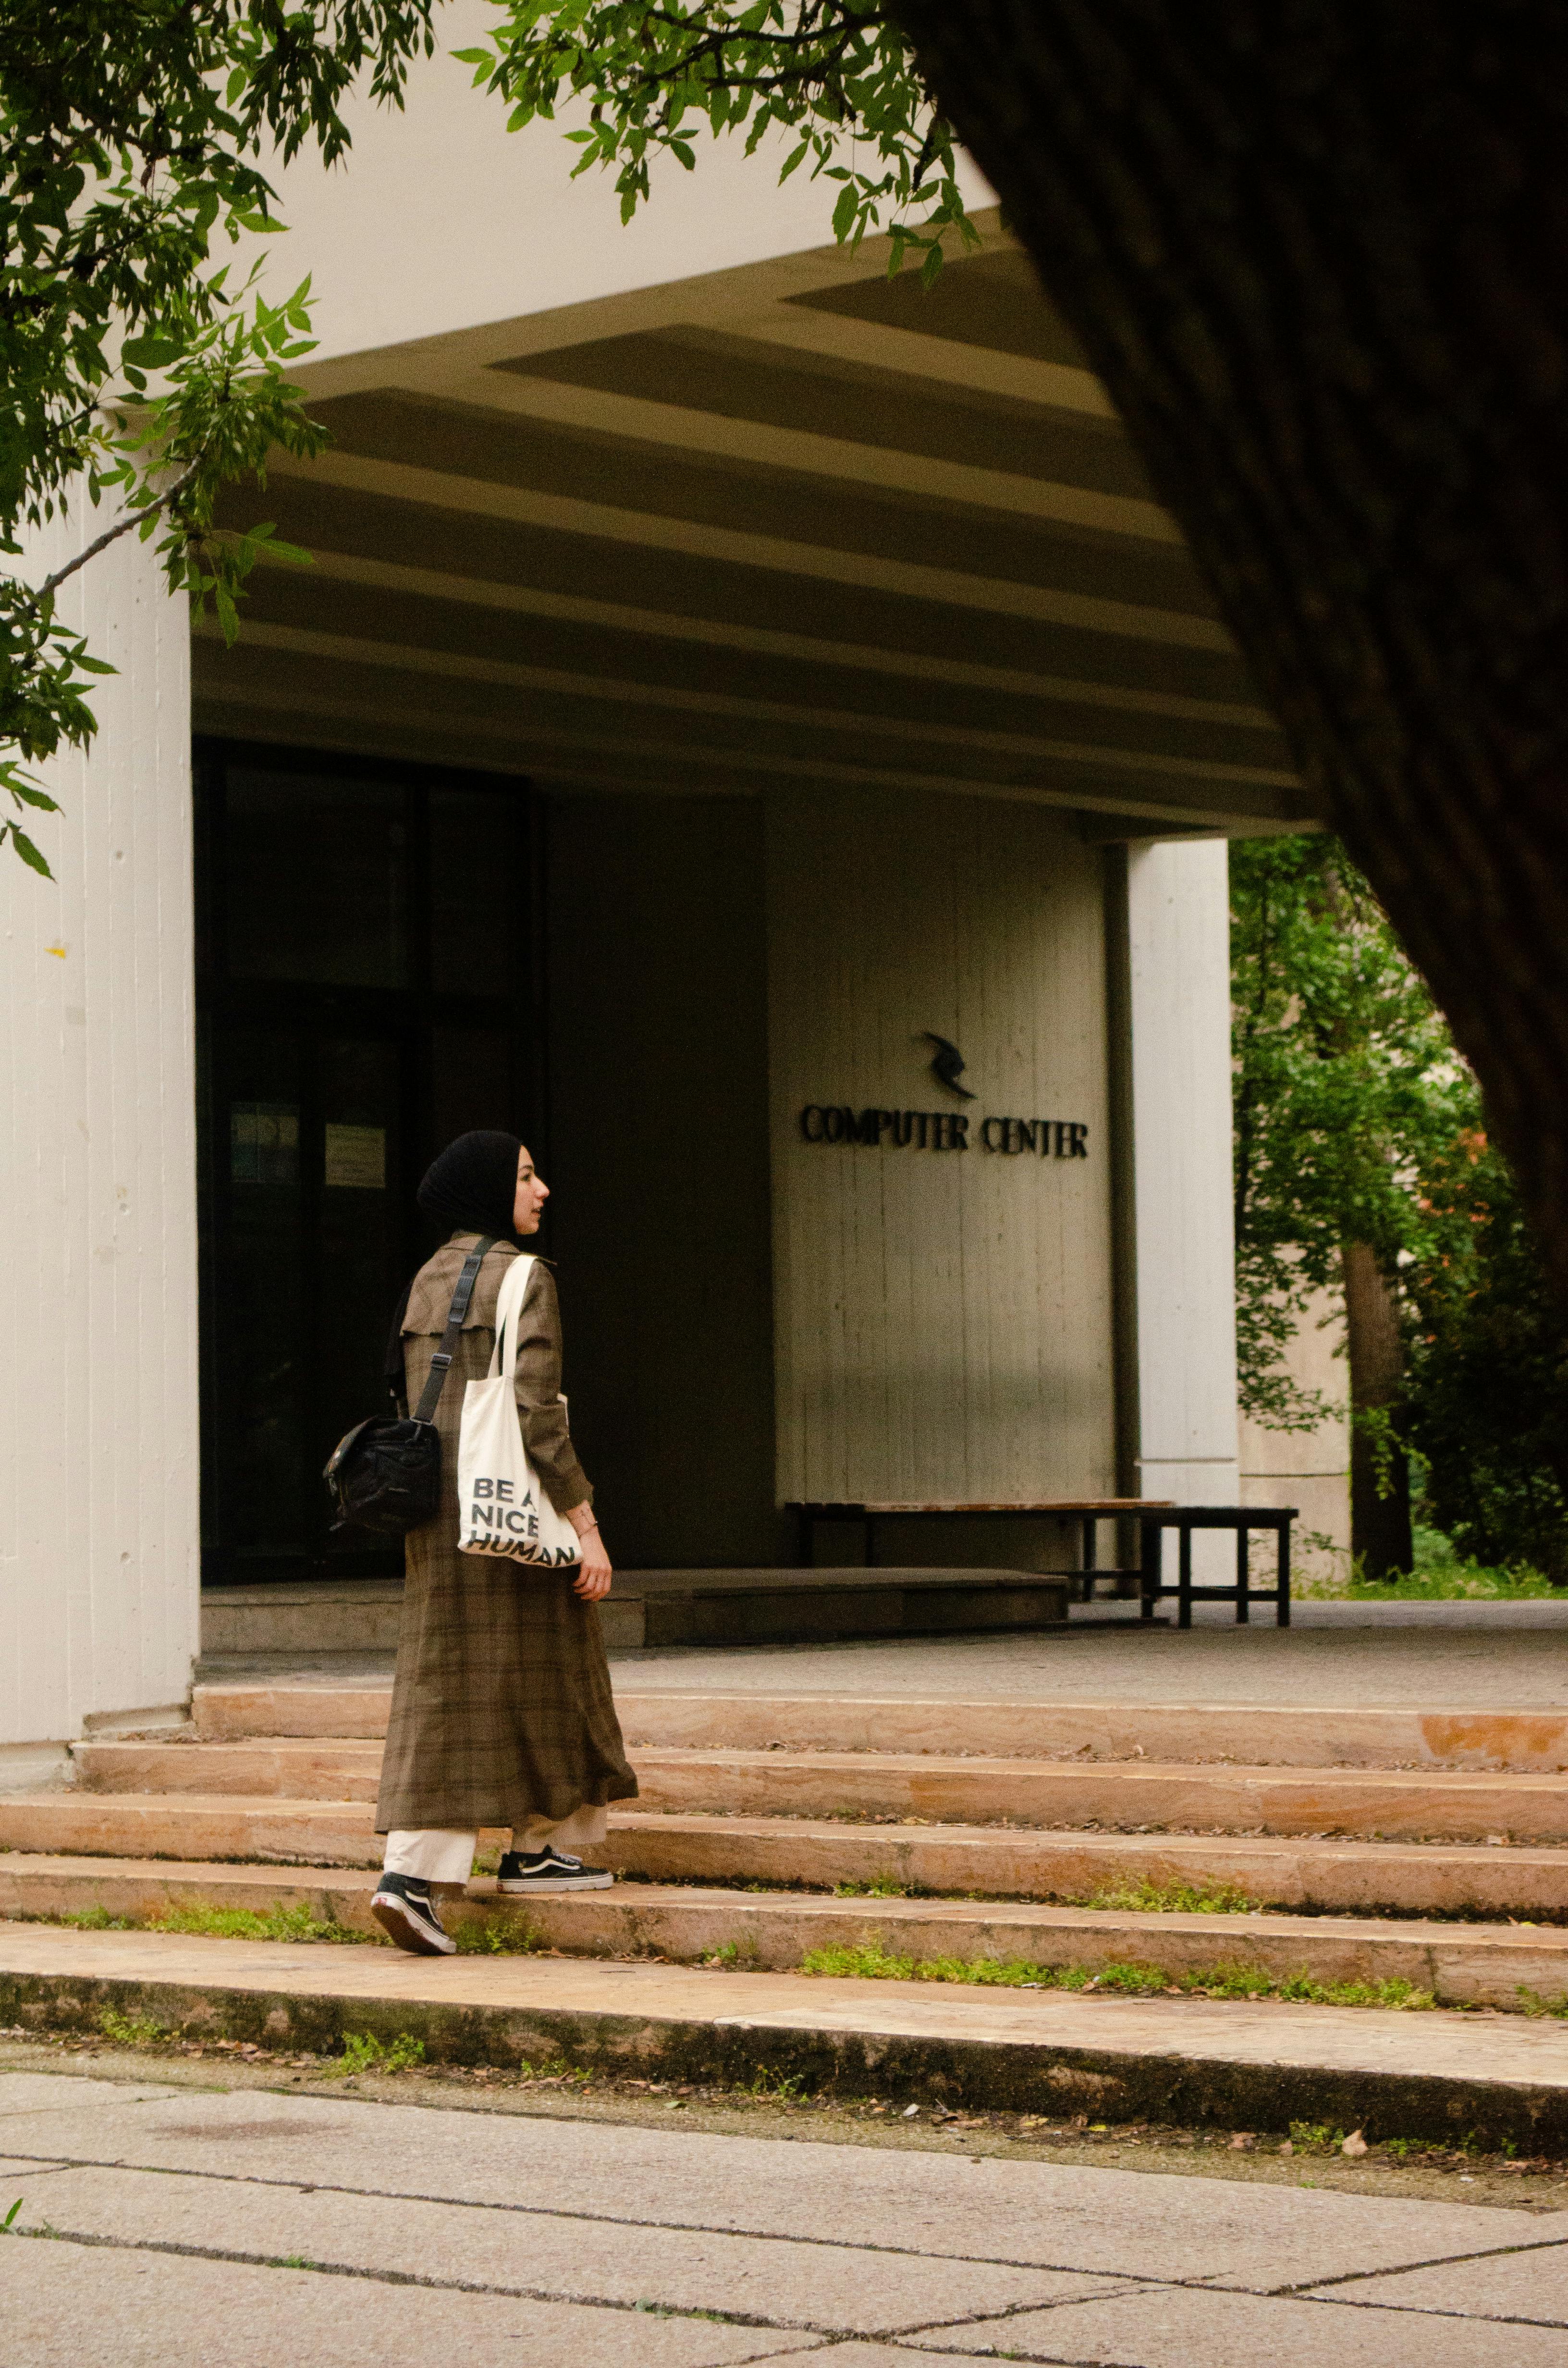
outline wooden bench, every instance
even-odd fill
[[[1290,1526],[1300,1508],[1290,1508],[1185,1506],[1142,1515],[1142,1543],[1141,1600],[1142,1620],[1151,1620],[1159,1597],[1174,1595],[1177,1598],[1177,1626],[1184,1629],[1191,1626],[1191,1604],[1198,1600],[1233,1601],[1237,1624],[1248,1624],[1253,1602],[1275,1604],[1277,1627],[1290,1625]],[[1192,1534],[1195,1530],[1233,1531],[1236,1540],[1235,1580],[1224,1585],[1193,1585],[1191,1570]],[[1276,1582],[1273,1588],[1254,1588],[1249,1571],[1249,1534],[1256,1531],[1273,1531],[1276,1537]],[[1165,1584],[1162,1565],[1163,1531],[1174,1527],[1178,1532],[1178,1566],[1176,1585]]]
[[[977,1519],[1004,1520],[1044,1516],[1074,1518],[1082,1521],[1082,1559],[1079,1572],[1065,1575],[1085,1578],[1091,1597],[1096,1579],[1142,1576],[1099,1565],[1097,1555],[1097,1525],[1101,1520],[1134,1518],[1150,1509],[1164,1509],[1172,1500],[1107,1497],[1021,1502],[930,1500],[915,1502],[796,1503],[787,1508],[797,1515],[800,1539],[799,1563],[806,1568],[814,1565],[814,1532],[820,1521],[859,1523],[863,1531],[866,1566],[878,1567],[877,1523],[882,1520],[917,1518],[940,1521]]]
[[[801,1565],[813,1567],[815,1530],[823,1522],[858,1523],[863,1529],[866,1566],[878,1567],[877,1524],[887,1519],[916,1519],[939,1521],[1016,1519],[1044,1516],[1075,1518],[1082,1521],[1082,1565],[1077,1576],[1087,1581],[1089,1596],[1097,1578],[1137,1578],[1142,1619],[1149,1622],[1162,1595],[1177,1598],[1177,1626],[1189,1629],[1193,1601],[1221,1599],[1234,1603],[1237,1624],[1249,1623],[1252,1603],[1273,1603],[1280,1628],[1290,1624],[1290,1526],[1298,1512],[1295,1508],[1178,1506],[1172,1500],[1106,1497],[1095,1499],[964,1502],[950,1500],[842,1502],[795,1502],[787,1508],[798,1516]],[[1231,1531],[1236,1537],[1236,1578],[1223,1587],[1192,1583],[1192,1536],[1195,1530]],[[1136,1571],[1103,1568],[1097,1563],[1097,1523],[1103,1520],[1137,1520],[1141,1532],[1141,1556]],[[1254,1587],[1249,1571],[1250,1533],[1271,1531],[1276,1536],[1276,1580],[1271,1588]],[[1176,1584],[1165,1584],[1163,1565],[1163,1531],[1177,1531],[1178,1556]]]

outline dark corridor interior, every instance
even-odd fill
[[[750,1566],[791,1562],[794,1538],[775,1503],[764,856],[759,802],[702,797],[544,795],[517,780],[210,739],[197,748],[203,1569],[207,1584],[395,1574],[402,1550],[359,1534],[330,1535],[321,1466],[344,1430],[385,1406],[381,1365],[390,1316],[408,1276],[436,1245],[415,1211],[415,1187],[436,1150],[471,1126],[507,1127],[528,1141],[553,1191],[537,1247],[558,1261],[574,1436],[597,1490],[613,1558],[623,1566]]]
[[[320,1467],[340,1433],[385,1405],[381,1369],[390,1315],[407,1276],[434,1246],[414,1209],[414,1189],[436,1148],[470,1126],[492,1125],[536,1134],[545,1114],[537,1059],[540,950],[538,819],[528,789],[517,780],[209,741],[197,746],[199,1116],[201,1229],[203,1572],[207,1582],[381,1573],[401,1568],[401,1550],[352,1531],[331,1537]]]

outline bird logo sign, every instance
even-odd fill
[[[967,1064],[958,1048],[947,1039],[932,1031],[921,1031],[925,1041],[935,1046],[936,1050],[929,1064],[931,1071],[940,1083],[963,1099],[975,1099],[974,1094],[958,1082]]]

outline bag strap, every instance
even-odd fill
[[[504,1373],[509,1383],[514,1382],[522,1308],[538,1258],[525,1254],[511,1263],[502,1283],[497,1304],[497,1330],[488,1377],[496,1379]]]
[[[415,1421],[427,1425],[433,1421],[449,1368],[453,1361],[481,1264],[497,1237],[481,1237],[465,1260],[451,1301],[447,1326],[439,1349],[432,1359],[429,1373],[414,1416]]]

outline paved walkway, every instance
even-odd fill
[[[1210,1623],[1187,1631],[1113,1620],[1039,1632],[788,1646],[653,1650],[615,1656],[621,1691],[678,1688],[714,1692],[840,1693],[859,1697],[1137,1702],[1287,1704],[1296,1707],[1544,1708],[1568,1705],[1568,1603],[1304,1604],[1293,1629]]]
[[[1046,1631],[812,1645],[651,1649],[610,1656],[621,1691],[677,1688],[695,1691],[841,1694],[861,1699],[988,1699],[1046,1702],[1283,1703],[1297,1707],[1541,1708],[1568,1706],[1568,1601],[1301,1604],[1290,1632],[1261,1624],[1238,1629],[1224,1607],[1199,1607],[1210,1616],[1184,1634],[1172,1624],[1142,1625],[1134,1607],[1079,1607],[1068,1625]],[[212,1674],[224,1683],[244,1682],[248,1674],[276,1684],[385,1687],[394,1668],[392,1653],[230,1656]]]
[[[722,2363],[830,2356],[834,2368],[910,2368],[936,2357],[1115,2363],[1117,2368],[1233,2368],[1330,2355],[1340,2368],[1558,2368],[1568,2352],[1568,2214],[1380,2198],[1208,2179],[447,2109],[19,2071],[0,2074],[0,2219],[17,2197],[17,2233],[0,2240],[7,2368],[234,2368],[274,2358],[309,2368],[382,2368],[389,2360],[614,2368],[722,2368]]]

